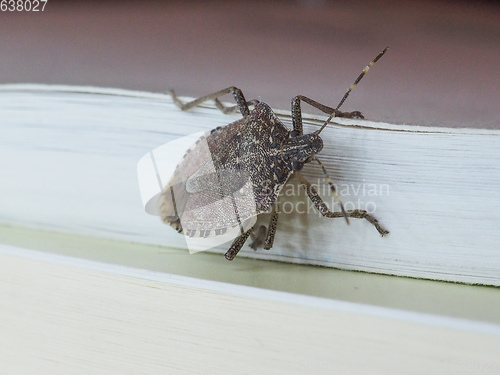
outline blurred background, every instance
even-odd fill
[[[66,1],[48,0],[43,12],[0,11],[0,83],[38,83],[101,86],[161,92],[174,87],[179,95],[199,96],[233,85],[240,87],[248,99],[257,98],[278,109],[289,109],[292,97],[301,94],[334,107],[362,69],[387,45],[391,48],[363,80],[344,105],[343,110],[361,110],[369,120],[422,125],[460,127],[499,128],[497,105],[500,100],[500,3],[491,1],[211,1]],[[314,112],[312,108],[304,106],[305,112]]]

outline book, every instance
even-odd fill
[[[269,251],[255,251],[245,246],[238,256],[410,277],[496,286],[500,285],[500,255],[497,250],[500,237],[497,224],[500,212],[494,208],[500,200],[496,187],[500,182],[500,154],[497,144],[499,130],[433,128],[347,119],[337,119],[322,133],[324,148],[319,156],[334,181],[345,207],[368,209],[391,234],[382,238],[368,222],[351,219],[350,225],[339,219],[325,219],[308,204],[307,197],[292,183],[290,196],[284,195],[292,207],[306,207],[307,214],[295,209],[280,215],[274,247]],[[137,165],[143,157],[162,145],[188,135],[206,131],[239,119],[241,115],[224,115],[210,103],[184,113],[174,105],[169,95],[104,88],[36,85],[0,85],[1,144],[0,159],[7,161],[0,165],[0,171],[4,177],[0,189],[3,202],[0,208],[0,221],[9,224],[178,248],[186,248],[185,239],[155,216],[145,212],[137,175]],[[328,190],[320,167],[310,164],[302,172],[323,193]],[[326,116],[304,114],[305,132],[317,130]],[[290,124],[289,111],[276,111],[286,124]],[[211,250],[222,254],[230,243],[225,243]]]
[[[319,156],[337,184],[345,206],[367,198],[377,206],[373,214],[392,232],[383,239],[367,222],[324,219],[315,212],[281,214],[274,248],[269,251],[244,249],[232,263],[222,257],[229,243],[190,256],[184,238],[147,211],[147,203],[158,191],[144,189],[139,165],[166,143],[228,123],[240,116],[224,116],[209,103],[191,112],[178,111],[168,95],[104,88],[33,85],[1,85],[0,90],[0,294],[0,360],[2,373],[107,373],[243,374],[250,373],[286,374],[416,373],[498,372],[500,335],[498,288],[468,284],[498,285],[495,223],[498,213],[491,209],[499,199],[493,187],[497,180],[496,131],[415,127],[340,119],[324,133],[325,148]],[[320,187],[324,184],[322,172],[315,167],[303,170],[306,177]],[[316,130],[323,116],[306,116],[306,131]],[[306,201],[306,197],[295,193],[282,197],[296,205]],[[286,111],[278,111],[286,125],[291,123]]]
[[[0,244],[0,318],[2,337],[0,344],[0,358],[4,374],[32,373],[71,374],[103,373],[110,374],[155,374],[159,373],[192,374],[214,373],[219,374],[303,374],[309,371],[320,374],[385,373],[411,374],[422,371],[435,374],[499,372],[500,325],[392,309],[210,281],[93,261]]]

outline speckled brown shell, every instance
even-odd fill
[[[226,126],[215,128],[202,137],[187,151],[161,195],[159,204],[162,220],[180,232],[192,237],[210,237],[224,234],[228,230],[237,226],[241,222],[271,209],[280,191],[292,174],[290,164],[284,161],[281,154],[281,143],[288,138],[290,132],[278,118],[266,103],[258,103],[249,115]]]

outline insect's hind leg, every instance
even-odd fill
[[[259,100],[254,100],[246,101],[246,100],[241,90],[236,87],[232,86],[214,93],[203,96],[187,103],[183,103],[177,96],[173,90],[167,91],[171,95],[174,102],[181,110],[186,111],[200,105],[206,101],[213,100],[218,109],[225,114],[233,113],[238,109],[244,118],[249,114],[249,106],[258,104]],[[221,103],[218,98],[227,94],[232,94],[237,104],[236,106],[228,107]]]
[[[299,95],[292,99],[291,107],[293,128],[296,135],[302,135],[303,133],[302,119],[301,102],[302,101],[316,108],[329,115],[335,113],[335,117],[356,118],[363,119],[364,117],[359,111],[347,112],[342,112],[331,107],[327,106],[307,97]]]
[[[322,215],[329,218],[344,218],[346,214],[348,217],[361,219],[365,219],[373,225],[377,230],[382,237],[386,235],[390,232],[384,228],[378,221],[377,219],[370,215],[367,211],[358,209],[352,210],[346,210],[345,213],[341,212],[334,212],[329,210],[329,209],[316,190],[310,183],[301,179],[302,185],[306,188],[306,192],[309,197],[315,206]]]
[[[255,250],[262,245],[265,250],[268,250],[272,248],[276,231],[277,226],[278,214],[279,214],[274,205],[273,209],[272,214],[269,225],[266,232],[266,226],[260,226],[257,234],[254,234],[255,226],[250,229],[246,232],[236,238],[229,249],[225,254],[225,258],[230,261],[234,259],[250,235],[251,237],[252,235],[253,243],[249,246]]]
[[[232,261],[236,256],[252,232],[253,232],[254,228],[252,227],[246,232],[236,238],[233,242],[231,246],[225,254],[225,258],[230,261]]]

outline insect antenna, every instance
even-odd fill
[[[352,90],[353,90],[368,71],[386,52],[390,47],[386,47],[383,51],[376,56],[362,71],[353,83],[348,89],[339,103],[335,109],[335,110],[328,118],[323,125],[316,134],[318,134],[328,125],[347,98]]]
[[[341,210],[342,213],[348,225],[349,224],[350,224],[348,216],[345,210],[342,202],[339,197],[336,189],[334,184],[327,171],[323,164],[318,158],[314,157],[314,159],[320,166],[321,167],[324,174],[326,180],[330,187],[331,191],[334,196],[336,201],[339,203]]]

